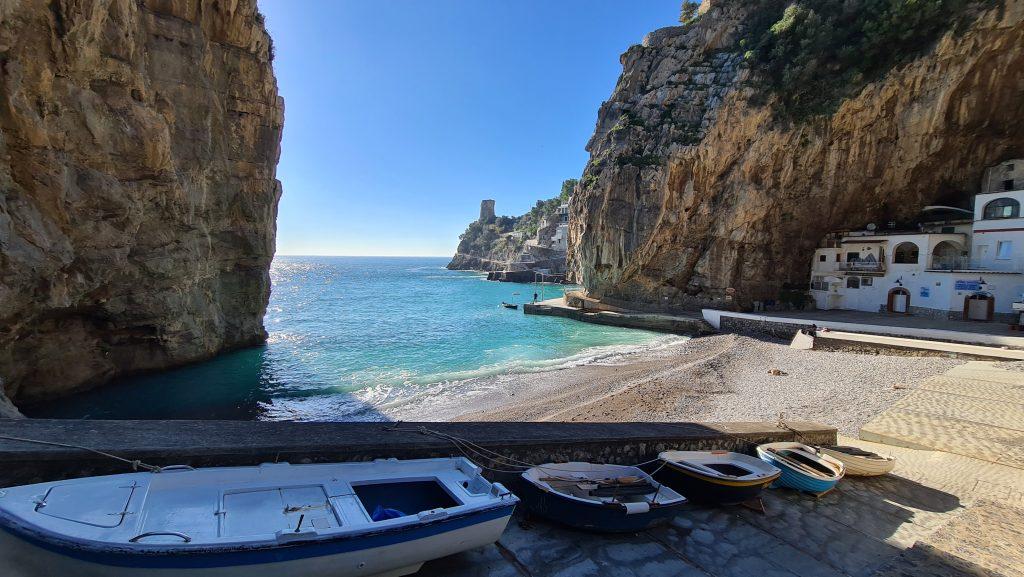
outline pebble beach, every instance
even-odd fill
[[[795,350],[783,343],[734,334],[724,334],[686,340],[677,345],[653,351],[629,354],[601,363],[564,370],[495,376],[477,385],[486,392],[444,413],[430,415],[431,420],[561,421],[760,421],[777,419],[812,420],[837,427],[842,434],[855,435],[863,424],[912,390],[919,381],[944,372],[966,361],[951,358],[872,355],[848,352]],[[403,414],[398,410],[397,418],[422,419],[424,415]]]

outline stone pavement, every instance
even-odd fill
[[[667,526],[636,534],[609,536],[578,532],[538,520],[512,521],[498,545],[427,563],[419,576],[613,577],[699,576],[706,577],[942,577],[960,575],[1024,577],[1024,475],[1012,467],[941,452],[880,445],[851,439],[841,441],[899,457],[895,474],[873,479],[846,478],[832,493],[818,499],[787,490],[768,490],[764,498],[765,513],[742,507],[695,507],[680,514]]]
[[[666,526],[637,534],[608,536],[577,532],[538,520],[514,520],[497,545],[426,564],[419,575],[455,577],[497,576],[522,577],[650,577],[673,576],[732,577],[945,577],[965,575],[991,577],[1024,577],[1024,371],[1008,370],[1005,363],[973,361],[932,378],[865,426],[860,437],[887,442],[881,445],[867,440],[839,439],[843,443],[898,457],[894,473],[880,478],[846,478],[830,493],[818,499],[788,490],[768,490],[763,498],[764,513],[742,507],[711,508],[694,507],[682,513]]]
[[[973,361],[952,369],[945,374],[925,380],[915,390],[867,423],[861,430],[860,437],[866,440],[920,449],[934,449],[1024,469],[1024,371],[1001,369],[1001,362]]]

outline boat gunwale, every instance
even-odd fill
[[[695,478],[719,485],[735,487],[747,487],[768,484],[774,481],[783,473],[779,470],[769,476],[752,479],[732,479],[708,475],[687,467],[684,464],[674,461],[663,460],[665,466],[679,473],[688,475]]]
[[[838,460],[842,459],[832,453],[839,453],[843,458],[860,459],[875,462],[895,462],[897,457],[891,456],[887,456],[872,452],[864,451],[870,454],[860,454],[850,453],[837,449],[836,446],[818,446],[819,450]]]
[[[787,442],[760,444],[757,448],[759,456],[767,457],[774,464],[783,465],[794,473],[823,482],[838,482],[846,475],[846,465],[834,457],[819,452],[813,447],[801,443]],[[795,451],[806,454],[815,460],[821,461],[827,468],[831,470],[831,474],[815,470],[786,455],[780,454],[778,450]]]
[[[194,544],[185,543],[167,544],[114,543],[83,539],[74,539],[24,521],[18,516],[0,508],[0,530],[41,548],[71,557],[80,558],[103,565],[138,567],[131,561],[190,560],[197,563],[182,564],[189,567],[249,565],[276,562],[281,560],[237,562],[204,565],[199,562],[220,556],[275,554],[282,551],[291,551],[318,546],[332,545],[359,540],[411,533],[447,524],[460,523],[472,517],[487,517],[476,523],[466,523],[466,527],[511,516],[520,499],[508,491],[491,503],[455,514],[420,522],[376,528],[369,526],[362,530],[313,536],[281,542],[265,540],[242,544],[219,545],[206,543]],[[375,548],[392,544],[382,543],[338,551],[295,556],[297,558],[310,558]],[[437,532],[398,540],[395,543],[409,542],[446,532]],[[94,555],[110,559],[93,560]],[[172,563],[170,567],[179,566]]]
[[[542,470],[546,467],[550,469],[557,465],[566,465],[566,463],[546,463],[524,471],[520,476],[525,481],[542,491],[592,507],[615,509],[625,509],[625,503],[614,501],[605,501],[586,499],[560,491],[544,481],[532,479],[528,475],[531,471]],[[654,502],[644,501],[651,510],[681,506],[689,502],[688,498],[665,484],[658,481],[652,476],[638,467],[626,465],[617,465],[588,463],[586,464],[623,468],[638,472],[640,477],[646,479],[657,488],[653,492],[655,500],[661,492],[669,492],[677,496],[664,502]],[[567,479],[567,481],[582,481],[582,479]]]

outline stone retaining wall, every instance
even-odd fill
[[[791,339],[801,329],[809,328],[813,323],[798,324],[733,317],[722,314],[720,322],[720,332],[731,332],[764,335],[780,339]]]
[[[418,432],[421,426],[466,439],[511,458],[532,463],[583,461],[632,464],[655,458],[660,451],[672,449],[725,449],[751,453],[758,443],[803,439],[810,443],[835,444],[835,428],[808,422],[790,422],[791,431],[772,422],[736,423],[510,423],[500,422],[436,423],[313,423],[221,421],[109,421],[25,419],[0,421],[0,435],[78,444],[156,465],[183,464],[198,466],[254,465],[264,462],[290,462],[294,464],[313,462],[364,461],[379,458],[421,458],[460,455],[450,441]],[[0,487],[82,476],[130,472],[129,465],[74,449],[0,440]],[[489,477],[504,481],[512,480],[516,475],[491,471]],[[476,463],[499,469],[510,469],[475,457]]]

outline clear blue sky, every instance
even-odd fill
[[[579,177],[588,159],[584,147],[593,130],[600,102],[608,98],[621,70],[619,55],[653,29],[676,24],[681,0],[258,0],[276,46],[275,71],[286,106],[283,148],[277,175],[285,187],[278,218],[277,254],[332,255],[451,255],[459,235],[477,215],[481,198],[496,198],[498,214],[522,214],[538,199],[557,195],[562,179]]]

